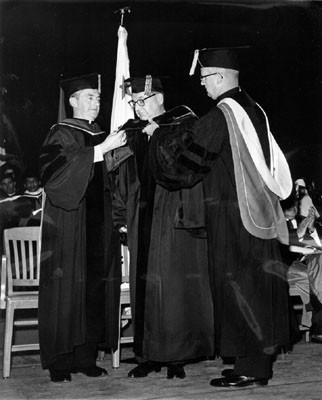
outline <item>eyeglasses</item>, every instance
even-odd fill
[[[154,93],[142,99],[138,99],[137,101],[132,100],[127,103],[133,108],[135,108],[136,104],[137,105],[141,107],[144,107],[145,105],[145,101],[150,98],[156,95],[156,93]]]
[[[211,73],[206,75],[201,75],[200,78],[201,81],[207,77],[218,74],[219,76],[220,74],[221,78],[223,78],[222,74],[218,72],[213,72],[215,73]]]

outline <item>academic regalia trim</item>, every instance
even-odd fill
[[[105,133],[105,131],[102,131],[94,132],[91,130],[84,128],[86,127],[81,127],[73,122],[73,120],[84,121],[82,122],[88,123],[88,121],[87,120],[77,119],[66,119],[54,125],[49,129],[53,129],[55,126],[60,125],[69,127],[83,131],[91,135],[97,135]],[[94,124],[90,126],[93,126],[94,128],[95,124]]]

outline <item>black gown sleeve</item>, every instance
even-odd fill
[[[66,210],[73,210],[78,208],[80,203],[84,196],[90,180],[93,167],[94,151],[94,147],[85,147],[84,143],[83,134],[78,131],[69,128],[56,126],[50,132],[42,148],[40,159],[40,170],[46,193],[50,201],[54,206],[62,208]]]
[[[173,125],[166,127],[158,128],[154,133],[151,139],[149,155],[150,166],[156,182],[168,190],[174,190],[191,187],[203,178],[209,172],[211,167],[217,156],[217,152],[208,151],[206,145],[202,143],[202,136],[207,133],[208,124],[207,120],[203,118],[199,120],[192,118],[188,118],[179,125]]]

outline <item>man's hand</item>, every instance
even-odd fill
[[[123,226],[119,228],[120,238],[121,245],[122,244],[126,246],[128,245],[127,228],[127,226]]]
[[[119,131],[115,131],[109,134],[103,143],[100,144],[102,151],[103,154],[122,146],[126,143],[127,139],[126,138],[126,133],[123,129]]]
[[[159,125],[155,122],[152,120],[148,121],[151,122],[146,127],[141,131],[145,133],[150,137],[151,137],[156,129],[159,128]]]

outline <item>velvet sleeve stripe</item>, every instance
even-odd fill
[[[184,155],[182,154],[178,157],[177,162],[189,170],[195,173],[201,174],[205,174],[209,172],[210,171],[210,167],[208,166],[203,166],[187,157]]]
[[[215,153],[207,151],[204,147],[201,146],[196,143],[192,143],[188,148],[189,151],[197,155],[202,159],[206,161],[210,161],[214,160],[219,156]]]

